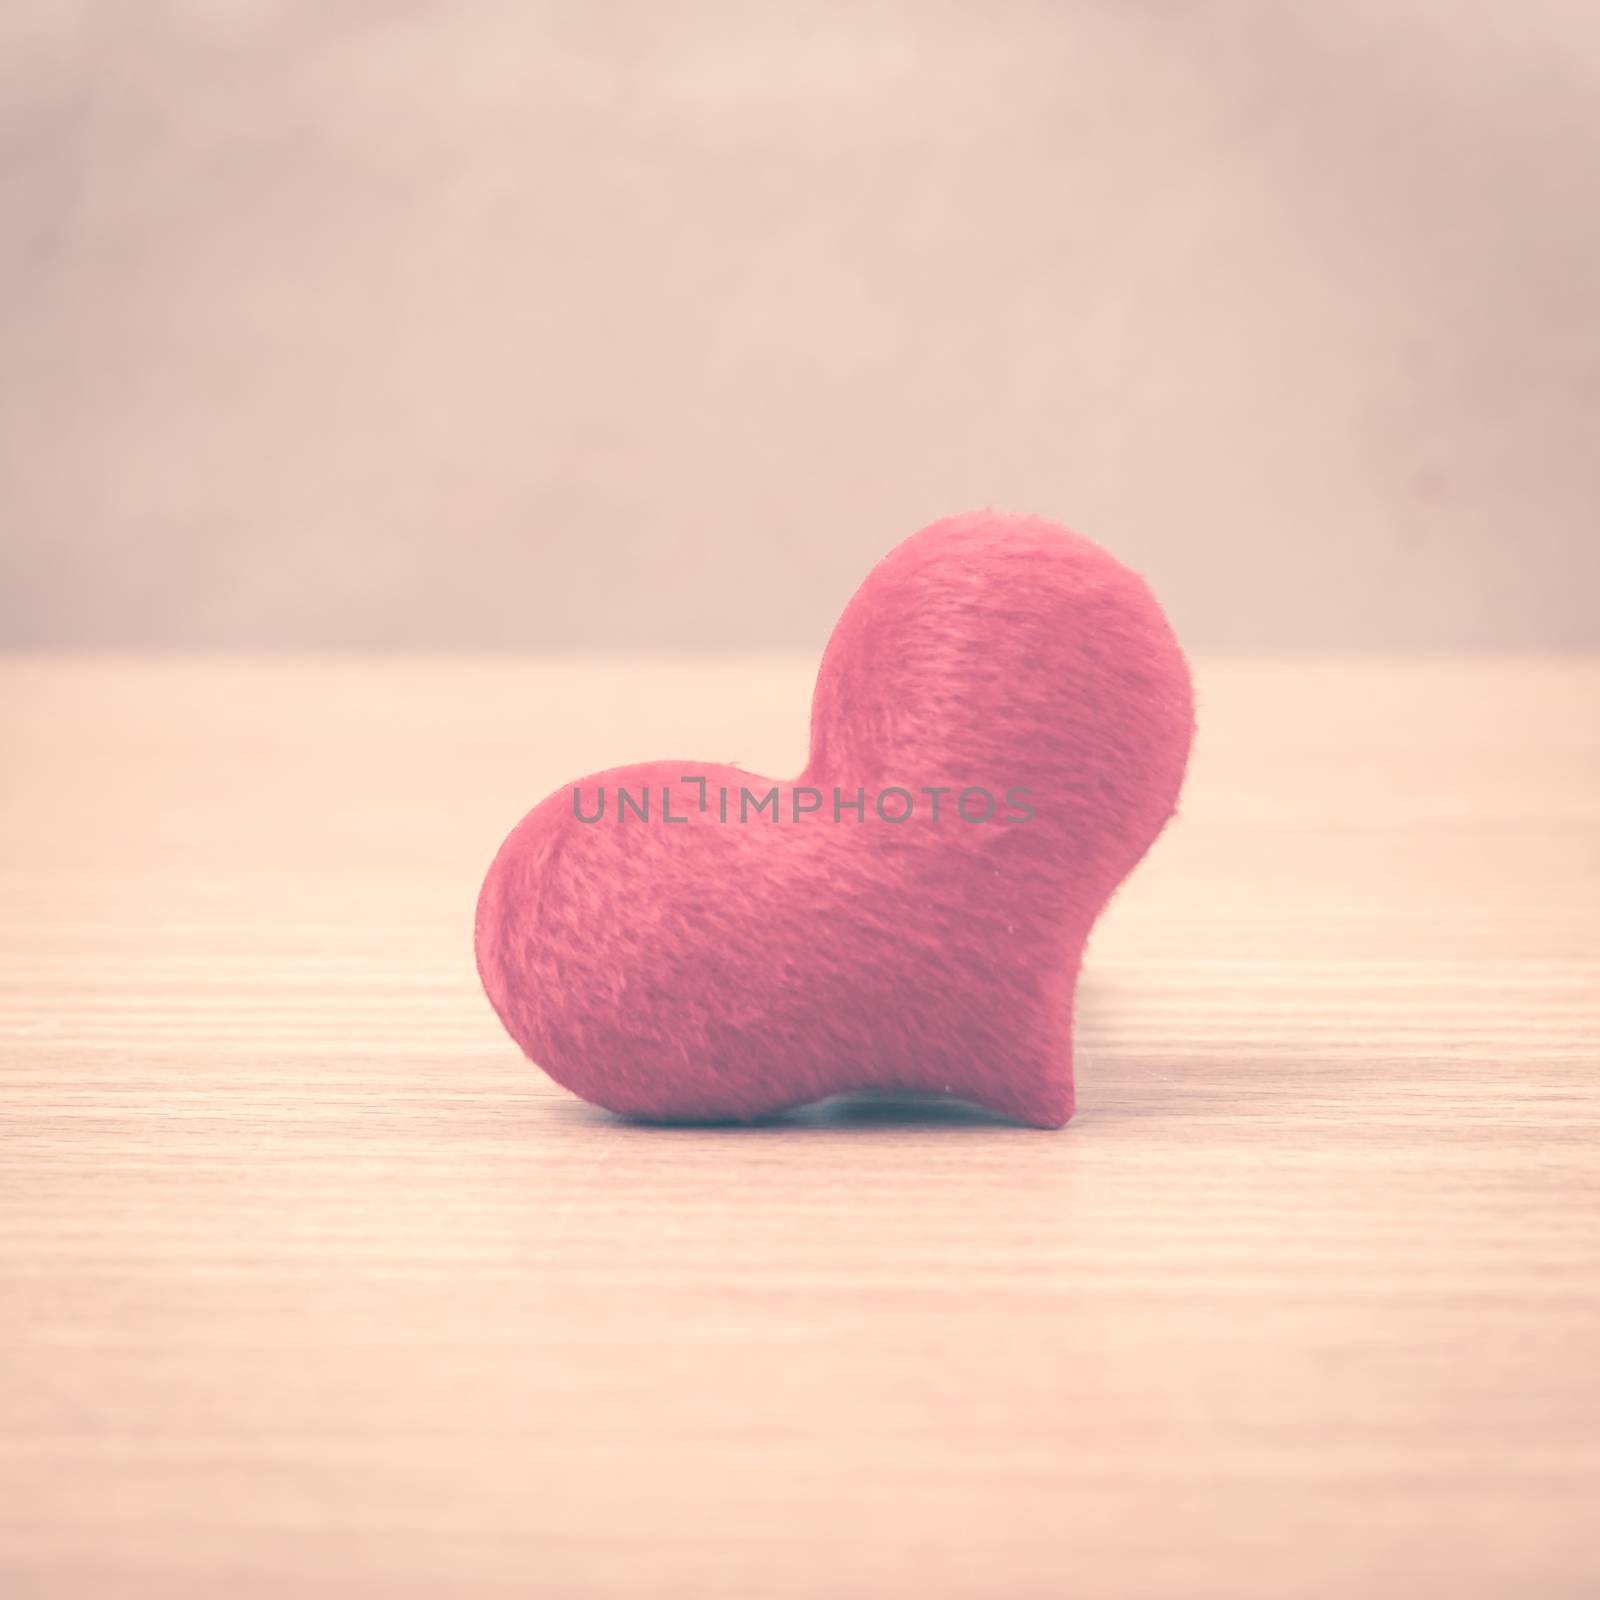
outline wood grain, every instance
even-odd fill
[[[800,766],[812,662],[13,658],[0,666],[7,774],[0,935],[0,1591],[20,1595],[1276,1596],[1590,1594],[1600,1582],[1600,1170],[1595,1151],[1600,1017],[1600,662],[1568,659],[1201,662],[1202,740],[1185,810],[1096,935],[1082,997],[1079,1119],[1053,1136],[934,1106],[846,1105],[739,1132],[625,1126],[568,1098],[517,1057],[475,986],[469,924],[479,876],[503,833],[543,792],[586,769],[674,753],[780,773]]]

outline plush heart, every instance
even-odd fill
[[[526,1054],[569,1089],[616,1112],[655,1120],[748,1119],[859,1088],[955,1095],[1035,1126],[1060,1126],[1073,1113],[1072,1002],[1084,946],[1096,916],[1174,812],[1194,728],[1190,675],[1177,642],[1144,581],[1089,542],[1040,520],[983,513],[941,521],[903,542],[873,569],[843,612],[824,655],[813,700],[810,765],[790,783],[696,760],[661,761],[600,772],[551,794],[513,830],[490,867],[477,908],[478,971],[497,1014]]]

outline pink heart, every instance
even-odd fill
[[[792,783],[693,760],[653,762],[594,774],[547,797],[514,829],[489,868],[477,910],[478,971],[497,1014],[518,1044],[560,1084],[613,1111],[653,1119],[749,1119],[853,1089],[949,1093],[1035,1126],[1061,1126],[1073,1113],[1072,1002],[1084,947],[1095,918],[1174,812],[1194,728],[1190,675],[1178,644],[1144,581],[1090,542],[1038,519],[982,513],[941,521],[903,542],[873,569],[843,612],[822,661],[813,702],[810,764]]]

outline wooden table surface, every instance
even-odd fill
[[[5,763],[0,989],[0,1592],[6,1595],[1107,1596],[1593,1595],[1600,1584],[1600,993],[1600,662],[1572,658],[1199,662],[1202,736],[1183,815],[1112,909],[1092,945],[1081,998],[1078,1119],[1054,1135],[933,1106],[846,1105],[747,1131],[626,1126],[567,1097],[518,1056],[476,987],[469,932],[479,877],[509,825],[564,779],[619,761],[677,754],[781,773],[801,765],[812,661],[645,661],[11,658],[0,667]]]

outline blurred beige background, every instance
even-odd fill
[[[1600,14],[1591,0],[1347,0],[1313,3],[637,3],[9,0],[0,9],[0,643],[486,647],[816,645],[871,559],[935,515],[984,504],[1043,511],[1090,532],[1150,575],[1187,640],[1198,647],[1599,644]]]

